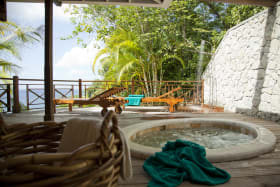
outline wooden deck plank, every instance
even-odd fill
[[[214,163],[215,166],[225,170],[229,172],[232,176],[231,180],[227,183],[219,186],[220,187],[280,187],[280,124],[271,121],[267,121],[238,114],[226,113],[201,114],[179,113],[168,114],[168,115],[177,117],[180,116],[193,117],[210,118],[231,119],[241,121],[251,122],[264,127],[270,130],[274,133],[277,138],[277,143],[274,151],[259,156],[251,159],[245,160],[228,162],[218,163]],[[133,157],[132,161],[134,174],[133,178],[127,181],[120,181],[120,187],[142,187],[147,186],[150,178],[145,172],[142,167],[145,160],[134,159]],[[151,115],[147,115],[146,113],[130,113],[129,115],[125,114],[119,116],[121,128],[128,126],[135,123],[144,122],[143,117],[148,117],[155,116],[155,114]],[[20,115],[8,117],[10,116],[8,115],[5,116],[10,118],[10,123],[14,121],[31,121],[31,119],[36,120],[36,115],[31,116],[27,117],[30,113],[25,113],[21,115],[22,120],[17,117]],[[205,185],[200,185],[192,184],[188,182],[184,182],[180,187],[205,187]],[[91,112],[90,115],[86,113],[81,113],[83,117],[90,118],[94,115],[97,119],[100,115],[98,109],[96,114]],[[80,111],[76,111],[75,115],[79,114]],[[57,120],[60,115],[56,116]],[[69,118],[73,116],[68,115]]]
[[[222,163],[216,163],[212,164],[215,165],[217,167],[226,169],[229,168],[235,169],[238,168],[258,167],[275,166],[280,165],[280,158],[272,159],[264,159],[256,158],[256,159],[240,161],[236,161],[227,163],[226,162]]]
[[[213,163],[214,166],[222,168],[244,168],[260,166],[273,166],[277,165],[280,166],[280,158],[262,158],[258,157],[256,158],[255,158],[247,160],[236,161],[219,163]],[[143,163],[144,165],[144,160],[134,160],[132,161],[133,167],[142,167]]]
[[[220,187],[257,187],[276,186],[280,187],[280,174],[276,175],[272,175],[248,177],[235,177],[231,178],[229,182],[228,182],[224,184],[218,186]],[[147,176],[141,175],[136,175],[133,180],[128,181],[124,183],[122,182],[119,183],[119,186],[124,187],[137,186],[139,187],[148,185],[149,179]],[[198,184],[194,184],[187,181],[185,181],[179,186],[182,187],[204,187],[207,185]]]
[[[280,174],[280,170],[279,163],[278,165],[270,166],[254,166],[248,167],[234,168],[220,167],[220,168],[225,170],[229,173],[230,173],[232,177],[245,177],[269,175],[275,175]],[[146,172],[142,169],[142,166],[133,166],[133,172],[134,176],[142,175]]]
[[[274,126],[268,126],[267,128],[271,130],[275,134],[277,138],[277,143],[276,147],[274,151],[251,159],[245,160],[228,162],[218,163],[212,163],[217,167],[224,169],[230,173],[232,177],[230,181],[226,184],[218,185],[221,187],[280,187],[280,126]],[[145,160],[133,159],[132,164],[133,164],[134,176],[131,180],[123,182],[119,182],[121,187],[138,187],[147,186],[150,178],[145,172],[142,167]],[[206,185],[191,184],[193,183],[185,182],[180,185],[180,187],[191,187],[189,186],[198,187],[203,187]],[[267,125],[262,125],[266,127]]]
[[[218,186],[223,187],[280,187],[280,126],[273,124],[268,123],[268,124],[258,120],[258,124],[263,126],[267,128],[272,131],[275,135],[277,139],[277,143],[274,151],[251,159],[245,160],[228,162],[218,163],[212,163],[217,167],[224,169],[230,173],[232,177],[228,183]],[[120,187],[138,187],[147,186],[148,182],[150,178],[145,172],[142,167],[144,163],[144,160],[135,159],[134,158],[132,162],[134,171],[134,176],[132,180],[120,183]],[[188,182],[185,182],[179,186],[182,187],[191,187],[189,186],[198,187],[202,187],[206,185],[193,184]]]

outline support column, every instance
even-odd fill
[[[54,120],[54,114],[53,93],[53,0],[45,0],[45,56],[44,77],[44,82],[45,102],[45,112],[44,121],[50,121]]]
[[[6,22],[7,20],[7,13],[6,0],[0,0],[0,21]]]
[[[13,103],[12,112],[15,113],[20,113],[20,109],[19,94],[19,83],[18,76],[13,76]]]

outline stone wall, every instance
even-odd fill
[[[260,13],[232,28],[227,32],[203,74],[203,78],[205,82],[204,92],[204,100],[205,104],[220,106],[224,107],[225,111],[245,113],[249,115],[253,115],[276,121],[280,121],[280,3],[275,8],[271,8]]]

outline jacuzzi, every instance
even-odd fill
[[[276,137],[272,132],[265,128],[261,126],[251,123],[240,121],[221,119],[192,118],[191,118],[187,118],[183,119],[172,119],[152,121],[148,121],[132,125],[125,128],[123,130],[127,138],[131,151],[132,156],[136,158],[145,159],[152,155],[156,152],[160,152],[161,148],[142,145],[135,142],[135,139],[149,133],[153,132],[158,135],[161,131],[165,131],[171,129],[177,129],[178,131],[186,129],[213,128],[217,128],[224,129],[253,137],[246,142],[239,143],[218,148],[206,148],[206,157],[209,161],[214,162],[222,162],[246,159],[258,156],[259,155],[270,152],[275,148],[276,141]],[[188,140],[187,136],[185,140]]]

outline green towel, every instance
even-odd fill
[[[184,180],[188,180],[193,183],[199,183],[211,185],[214,185],[226,183],[231,177],[227,172],[221,169],[214,167],[206,158],[206,153],[205,148],[195,143],[187,141],[181,140],[177,140],[174,142],[169,142],[162,148],[162,152],[158,152],[153,156],[149,157],[145,162],[143,166],[144,169],[152,178],[148,185],[150,187],[175,187],[181,184]]]

